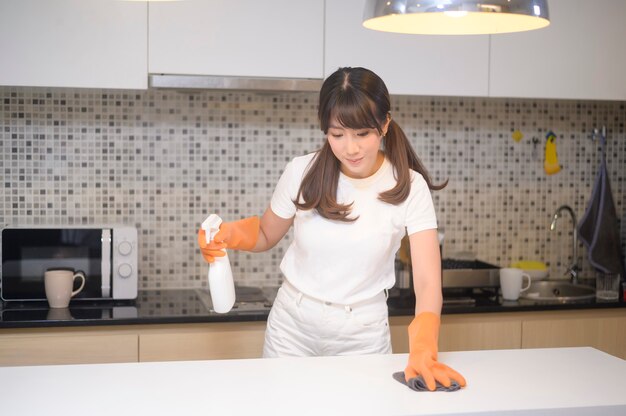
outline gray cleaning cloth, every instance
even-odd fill
[[[395,380],[407,386],[411,389],[417,391],[430,391],[427,387],[426,383],[421,376],[409,379],[408,384],[405,380],[404,372],[397,372],[392,375]],[[436,381],[436,386],[435,391],[453,392],[458,390],[462,387],[455,381],[451,379],[451,383],[450,387],[446,387]]]
[[[589,261],[595,269],[605,273],[620,273],[624,277],[624,267],[621,256],[621,249],[618,220],[609,181],[605,155],[605,137],[601,135],[601,161],[600,168],[595,181],[590,202],[584,215],[577,227],[578,236],[587,248]]]

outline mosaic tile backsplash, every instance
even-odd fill
[[[140,242],[140,289],[206,287],[207,266],[196,248],[196,231],[207,214],[216,212],[227,221],[264,213],[283,167],[291,158],[316,150],[324,139],[316,120],[317,94],[309,93],[197,92],[24,88],[0,87],[0,167],[2,174],[0,205],[0,224],[10,225],[126,223],[138,227]],[[621,220],[622,250],[626,241],[626,102],[467,98],[393,97],[392,115],[402,126],[436,182],[449,179],[449,186],[433,195],[440,225],[445,231],[444,257],[456,256],[468,251],[483,260],[503,267],[520,259],[547,261],[552,277],[561,277],[572,260],[572,224],[568,217],[560,218],[555,231],[548,230],[554,211],[563,203],[571,206],[580,220],[588,203],[600,158],[599,145],[589,138],[593,127],[608,126],[607,160],[617,212]],[[283,279],[278,266],[291,239],[291,231],[277,247],[265,253],[230,253],[235,279],[241,285],[276,286]],[[547,176],[542,167],[546,131],[556,132],[558,157],[563,169],[557,175]],[[585,274],[592,274],[582,244],[577,253]],[[518,143],[511,138],[514,129],[525,135]]]

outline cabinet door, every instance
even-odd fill
[[[412,316],[392,316],[394,317],[389,317],[390,333],[393,353],[409,353],[409,347],[408,334],[407,329],[413,318]]]
[[[490,95],[497,97],[520,97],[621,100],[626,99],[626,83],[624,75],[626,71],[626,24],[626,2],[622,0],[550,0],[549,5],[551,24],[547,28],[535,31],[491,36]]]
[[[22,336],[8,335],[0,337],[0,366],[21,365],[48,365],[134,362],[138,362],[138,336],[134,334],[110,334],[104,335],[82,334],[54,335],[38,335]]]
[[[180,2],[150,3],[149,8],[149,73],[233,76],[284,77],[291,78],[321,78],[323,53],[323,0],[268,0],[264,1],[250,0],[223,0],[201,1],[191,0]]]
[[[383,79],[391,94],[454,96],[486,96],[488,91],[488,57],[489,39],[488,35],[474,36],[442,36],[397,34],[374,31],[364,28],[361,23],[366,0],[326,0],[325,76],[329,75],[339,67],[348,66],[354,67],[361,66],[372,70]]]
[[[169,327],[165,326],[161,329],[148,331],[140,334],[140,340],[139,357],[140,361],[167,361],[190,360],[225,359],[254,358],[261,358],[263,347],[266,322],[243,322],[241,323],[221,323],[190,325],[184,325]]]
[[[626,360],[626,317],[606,316],[599,315],[595,317],[571,319],[564,318],[558,319],[530,320],[523,323],[523,337],[522,348],[528,348],[583,347],[590,346]]]
[[[0,0],[0,54],[2,61],[0,68],[0,85],[29,86],[113,88],[147,89],[147,7],[145,3],[102,0],[59,0],[51,1],[29,0]]]
[[[440,351],[461,351],[507,349],[519,349],[521,346],[522,326],[521,319],[509,318],[498,316],[492,316],[465,318],[466,317],[450,315],[442,317],[442,321],[439,338],[439,347]]]
[[[502,349],[517,349],[521,347],[522,322],[520,317],[501,314],[495,314],[489,315],[485,314],[473,315],[443,315],[441,323],[439,337],[439,351],[460,351]],[[409,352],[408,347],[409,343],[407,329],[413,317],[390,317],[390,323],[393,353],[404,353]]]

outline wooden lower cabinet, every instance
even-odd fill
[[[522,330],[523,334],[522,341],[522,348],[576,347],[581,346],[589,346],[626,360],[626,310],[621,310],[605,310],[587,311],[588,313],[555,313],[542,319],[535,317],[530,317],[523,322]]]
[[[0,330],[0,366],[21,365],[85,364],[92,363],[105,363],[138,362],[138,334],[115,331],[83,330],[42,330]]]
[[[408,352],[409,347],[408,342],[408,325],[411,323],[412,317],[408,316],[396,316],[389,318],[390,330],[391,335],[392,349],[393,353],[403,353]]]
[[[97,327],[18,329],[0,329],[0,365],[35,365],[189,360],[261,358],[266,322],[259,322],[140,325]],[[591,346],[626,360],[626,308],[600,310],[583,310],[506,313],[488,313],[443,315],[439,339],[439,351],[457,351],[501,349]],[[409,316],[390,317],[390,329],[394,354],[408,352],[407,327],[413,318]]]
[[[146,361],[207,360],[212,359],[260,358],[262,354],[266,321],[260,322],[222,323],[180,325],[160,325],[154,328],[147,329],[139,334],[139,361]]]
[[[594,310],[585,309],[564,311],[522,312],[510,313],[492,313],[445,315],[442,318],[439,340],[439,351],[459,351],[501,349],[569,347],[590,346],[626,360],[626,308]],[[390,317],[393,351],[397,353],[408,352],[408,342],[407,327],[412,317]]]
[[[510,313],[500,313],[496,314],[482,314],[446,315],[442,316],[439,338],[439,351],[461,351],[495,349],[515,349],[521,347],[522,321],[518,314]],[[412,317],[390,317],[393,353],[404,353],[409,351],[407,327],[411,321]]]

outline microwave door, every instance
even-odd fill
[[[65,268],[84,271],[86,278],[84,289],[74,299],[102,299],[102,284],[102,229],[77,227],[34,228],[6,228],[2,230],[2,299],[7,300],[23,301],[30,300],[46,301],[44,276],[47,269],[54,268]],[[104,266],[106,270],[111,270],[110,253],[108,257],[109,265]],[[109,279],[110,271],[104,276]],[[107,280],[104,285],[112,285]]]
[[[101,265],[101,290],[102,298],[111,298],[111,279],[112,275],[111,270],[111,250],[112,242],[111,229],[103,229],[101,239],[102,248]]]

